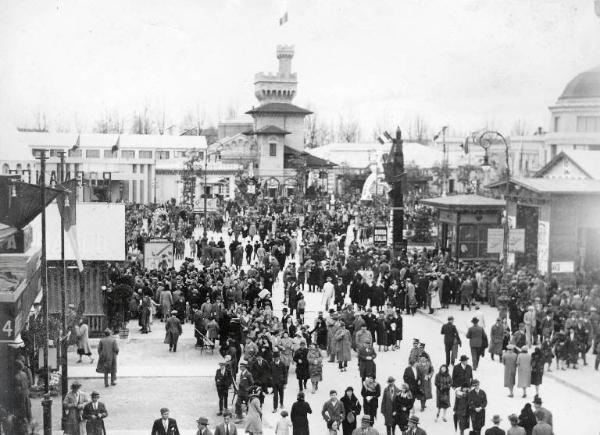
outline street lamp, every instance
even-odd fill
[[[482,167],[483,171],[488,171],[491,167],[489,161],[489,150],[493,139],[497,138],[501,139],[504,145],[506,172],[506,179],[504,196],[505,202],[505,217],[503,223],[503,231],[504,235],[503,240],[503,269],[505,273],[507,272],[508,262],[508,241],[509,233],[508,210],[508,201],[510,177],[509,154],[509,147],[506,138],[500,133],[496,131],[487,130],[479,135],[477,142],[485,151]]]

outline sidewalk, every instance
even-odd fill
[[[577,370],[570,369],[565,371],[556,371],[555,366],[556,359],[553,360],[552,367],[552,372],[544,371],[544,378],[549,378],[600,403],[600,372],[594,370],[593,366],[595,357],[590,350],[587,355],[588,367],[581,364]],[[442,324],[446,323],[449,315],[454,316],[454,323],[461,334],[465,336],[468,329],[471,325],[471,321],[476,310],[472,307],[471,311],[465,308],[465,311],[461,311],[459,306],[451,306],[451,308],[438,310],[433,314],[429,314],[427,310],[418,310],[424,315],[429,317]],[[485,325],[480,323],[489,338],[491,327],[498,316],[498,310],[487,305],[480,305],[480,310],[483,314]],[[459,349],[459,354],[462,353],[469,355],[469,349],[467,343],[467,339],[463,337],[463,347]],[[486,351],[486,358],[490,355]]]

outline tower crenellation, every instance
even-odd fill
[[[291,64],[294,54],[294,46],[284,45],[279,45],[276,52],[279,63],[278,73],[271,73],[263,72],[255,74],[255,96],[262,104],[276,102],[291,102],[297,91],[297,75],[291,71]]]

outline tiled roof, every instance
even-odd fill
[[[294,105],[289,103],[268,103],[254,108],[246,112],[247,114],[268,113],[279,113],[298,114],[302,114],[307,115],[313,113],[308,110]]]
[[[271,125],[267,126],[266,126],[254,131],[247,131],[242,134],[249,135],[255,135],[253,134],[262,135],[267,135],[271,134],[280,135],[284,135],[291,134],[290,132],[282,129],[276,126]]]

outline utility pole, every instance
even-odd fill
[[[46,150],[36,150],[36,156],[40,161],[40,176],[39,180],[40,188],[40,198],[42,210],[42,240],[41,263],[41,283],[43,295],[43,313],[44,331],[43,335],[44,345],[43,353],[44,371],[43,375],[44,383],[44,396],[42,401],[43,413],[43,431],[44,435],[52,435],[52,400],[49,390],[49,366],[48,355],[49,351],[48,347],[49,335],[48,300],[47,279],[46,242],[46,182],[45,178],[46,164]]]

